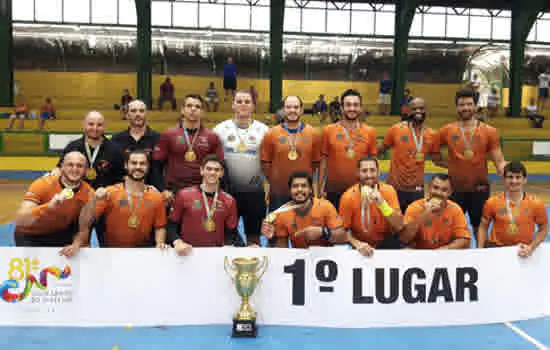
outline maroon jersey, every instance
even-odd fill
[[[238,222],[238,218],[236,202],[232,196],[220,189],[218,195],[217,202],[215,206],[214,217],[216,228],[214,232],[209,232],[205,229],[204,224],[207,216],[202,193],[198,186],[181,189],[176,196],[174,207],[170,214],[169,220],[181,224],[180,238],[185,242],[197,247],[223,246],[225,242],[225,232],[236,229]],[[213,197],[207,195],[208,205],[212,206]]]
[[[192,148],[196,156],[195,161],[187,161],[184,156],[189,149],[186,141],[184,129],[179,127],[171,128],[160,135],[160,139],[153,152],[153,159],[161,162],[165,164],[164,186],[168,190],[176,191],[183,188],[198,185],[202,182],[202,178],[200,174],[200,163],[205,156],[211,154],[216,154],[219,158],[223,160],[223,149],[222,144],[216,133],[201,125]],[[189,142],[192,143],[195,133],[188,133],[189,137]]]

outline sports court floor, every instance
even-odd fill
[[[235,350],[258,349],[290,350],[353,349],[414,350],[466,349],[477,350],[518,350],[529,349],[550,350],[550,317],[516,322],[475,326],[368,329],[333,329],[329,328],[260,326],[258,338],[254,339],[231,339],[231,324],[212,326],[181,327],[123,328],[70,328],[48,327],[0,327],[0,350],[149,350],[160,349]],[[0,203],[0,224],[8,222],[21,198],[26,184],[0,184],[0,191],[2,199]],[[550,204],[550,186],[546,183],[537,183],[529,186],[528,190],[538,194]],[[0,245],[11,245],[10,233],[14,230],[12,225],[0,226]],[[550,274],[540,278],[550,278]]]

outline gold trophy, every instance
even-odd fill
[[[256,316],[249,303],[249,299],[252,295],[256,287],[267,268],[267,257],[264,257],[261,265],[258,258],[254,257],[242,257],[233,259],[230,265],[228,257],[225,257],[224,264],[225,271],[231,276],[236,289],[237,293],[241,298],[241,304],[239,309],[233,317],[233,324],[232,337],[257,337]],[[231,274],[230,270],[235,272]]]

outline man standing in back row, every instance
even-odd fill
[[[461,206],[465,213],[469,214],[471,224],[475,234],[480,224],[483,207],[490,194],[490,188],[488,176],[488,155],[492,158],[498,173],[501,174],[506,163],[499,142],[499,136],[496,129],[474,118],[476,107],[474,99],[475,92],[471,89],[466,88],[458,91],[455,98],[459,120],[445,126],[440,130],[438,139],[439,143],[435,147],[435,151],[439,152],[441,146],[448,146],[448,160],[447,165],[452,187],[454,191],[452,200]]]
[[[233,102],[234,118],[218,124],[214,129],[224,146],[225,161],[227,166],[230,192],[236,201],[239,214],[243,219],[245,232],[248,243],[260,244],[259,240],[262,221],[266,210],[263,183],[263,176],[260,161],[260,146],[265,134],[269,129],[266,125],[253,119],[252,114],[254,110],[254,105],[252,97],[249,91],[242,90],[236,93]]]
[[[222,145],[218,137],[212,130],[208,129],[201,124],[201,119],[204,106],[203,98],[199,95],[186,95],[181,111],[182,116],[179,125],[162,133],[160,139],[153,152],[154,165],[158,168],[153,170],[160,174],[164,174],[164,183],[155,175],[156,183],[152,184],[163,193],[164,199],[172,204],[178,191],[183,188],[201,184],[200,165],[204,157],[210,154],[215,154],[223,161],[223,152]]]

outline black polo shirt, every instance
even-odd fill
[[[160,133],[157,132],[147,127],[143,136],[138,140],[131,136],[129,129],[126,130],[113,135],[111,141],[117,145],[122,150],[124,154],[134,150],[144,150],[147,154],[151,164],[149,172],[145,181],[147,185],[153,185],[160,181],[156,178],[163,176],[156,172],[152,165],[152,156],[151,156],[155,146],[160,138]]]
[[[85,181],[95,189],[102,187],[106,187],[121,182],[126,174],[124,164],[124,157],[120,148],[114,143],[108,139],[104,138],[104,139],[94,163],[93,167],[96,171],[97,175],[96,179],[92,180],[85,178]],[[63,151],[57,166],[60,166],[64,156],[66,154],[73,151],[79,151],[87,157],[85,145],[85,139],[84,136],[69,143]],[[93,155],[95,149],[91,148],[90,150]]]

